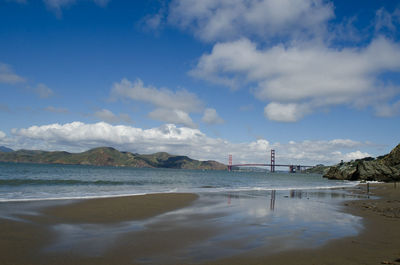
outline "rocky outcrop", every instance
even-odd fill
[[[400,144],[399,144],[387,155],[386,155],[381,159],[383,163],[389,166],[394,167],[399,167],[400,165]]]
[[[319,164],[313,167],[309,168],[308,168],[303,171],[304,173],[315,174],[319,174],[323,175],[327,173],[330,168],[329,166],[325,166],[321,164]]]
[[[341,163],[335,166],[332,166],[324,176],[324,177],[329,179],[352,180],[380,181],[387,182],[396,181],[400,181],[400,143],[387,155],[380,157],[376,159],[370,158],[361,159],[345,163]]]

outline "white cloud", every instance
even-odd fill
[[[224,43],[219,43],[214,46],[210,54],[204,54],[200,59],[196,67],[191,71],[192,75],[209,81],[234,87],[238,87],[248,84],[256,84],[255,94],[258,99],[272,102],[273,106],[278,107],[283,111],[290,111],[286,113],[278,113],[272,109],[271,105],[266,107],[265,114],[274,120],[294,121],[299,119],[316,108],[340,104],[347,104],[357,107],[376,106],[388,100],[394,95],[399,94],[399,88],[384,84],[377,79],[382,72],[400,72],[400,45],[382,37],[373,40],[367,47],[357,49],[353,48],[334,49],[318,43],[299,43],[287,47],[280,45],[269,48],[259,49],[256,44],[247,39]],[[300,110],[299,115],[294,112]]]
[[[151,86],[145,86],[142,80],[138,79],[134,83],[124,78],[118,83],[114,83],[111,92],[112,98],[125,98],[137,101],[142,101],[152,105],[157,108],[148,114],[150,118],[169,123],[181,124],[192,128],[196,127],[189,115],[189,113],[202,111],[203,105],[202,101],[193,93],[189,92],[186,90],[172,91],[165,88],[158,88]]]
[[[187,112],[191,112],[198,111],[202,109],[202,102],[198,99],[196,95],[186,90],[181,90],[174,92],[168,89],[164,88],[159,89],[155,87],[151,86],[145,86],[142,80],[138,79],[132,83],[132,82],[124,78],[118,83],[114,83],[112,90],[112,96],[116,98],[126,98],[134,100],[146,102],[151,104],[159,108],[172,109],[176,109],[181,110]]]
[[[13,84],[21,83],[25,82],[25,79],[22,77],[16,74],[10,66],[6,64],[0,62],[0,83]]]
[[[158,108],[147,114],[150,118],[168,123],[172,123],[180,125],[183,125],[190,128],[196,128],[197,126],[192,120],[189,115],[185,112],[181,110],[176,109]]]
[[[215,109],[211,108],[207,108],[206,110],[205,108],[204,114],[202,118],[202,120],[204,123],[213,124],[220,124],[224,123],[224,121],[218,114]]]
[[[278,143],[271,143],[265,139],[261,139],[251,142],[233,143],[221,138],[212,138],[197,129],[181,127],[171,124],[149,129],[136,128],[131,126],[113,125],[102,122],[91,124],[87,124],[80,122],[74,122],[63,124],[52,124],[40,126],[34,126],[24,129],[12,129],[13,141],[9,140],[7,144],[15,149],[21,148],[54,150],[81,151],[100,146],[111,146],[121,150],[142,153],[150,153],[165,151],[173,154],[186,155],[196,159],[206,160],[213,159],[227,164],[228,155],[233,154],[233,163],[268,163],[270,149],[275,148],[277,156],[276,161],[283,164],[290,163],[308,165],[312,165],[320,163],[329,164],[337,163],[341,160],[349,160],[371,155],[358,150],[364,147],[370,147],[371,143],[364,143],[346,139],[337,139],[329,141],[308,141],[296,142],[292,141],[286,144]]]
[[[6,134],[4,132],[0,131],[0,140],[5,138],[6,136]]]
[[[273,102],[267,105],[264,109],[264,115],[269,119],[274,121],[289,122],[293,122],[297,121],[302,118],[307,114],[311,111],[310,110],[308,106],[294,103],[288,103],[284,104]]]
[[[358,150],[357,151],[351,152],[344,155],[345,159],[343,159],[347,161],[352,160],[360,159],[363,158],[372,156],[370,154],[366,152],[362,152]]]
[[[333,9],[333,5],[325,1],[319,0],[221,0],[217,1],[213,0],[173,0],[170,5],[168,20],[170,24],[178,26],[182,29],[192,31],[196,37],[206,41],[211,41],[230,40],[245,36],[249,37],[254,36],[265,38],[278,36],[309,35],[313,35],[324,30],[324,23],[329,19],[334,17]]]
[[[124,113],[117,115],[107,109],[102,109],[97,111],[92,115],[98,119],[112,124],[124,122],[128,123],[132,123],[133,122],[129,115]]]
[[[174,125],[170,124],[155,128],[145,130],[129,126],[119,125],[114,126],[104,122],[92,124],[87,124],[80,122],[73,122],[65,124],[54,124],[39,126],[33,126],[26,129],[15,129],[12,131],[15,136],[21,137],[21,139],[38,141],[38,143],[51,143],[56,147],[62,145],[81,148],[85,148],[103,145],[108,145],[130,150],[135,151],[137,150],[146,153],[153,152],[153,150],[160,150],[166,149],[173,151],[170,147],[187,145],[189,146],[200,139],[206,136],[196,129],[184,128],[179,128]]]
[[[41,98],[46,98],[50,97],[54,94],[53,90],[52,90],[49,88],[44,84],[40,83],[32,90]]]

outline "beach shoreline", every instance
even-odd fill
[[[109,244],[106,250],[99,249],[100,254],[88,256],[81,255],[74,250],[58,252],[49,252],[43,251],[44,247],[52,244],[59,236],[55,230],[48,227],[59,227],[65,224],[88,224],[105,228],[134,220],[150,219],[193,204],[198,198],[197,194],[168,193],[122,197],[81,200],[66,204],[52,206],[41,209],[39,214],[22,214],[17,217],[24,221],[0,218],[0,248],[2,255],[2,264],[108,264],[112,262],[116,264],[136,264],[147,263],[139,258],[145,254],[150,257],[154,253],[172,254],[179,249],[194,242],[206,241],[218,232],[205,225],[194,230],[189,227],[179,227],[170,231],[165,231],[160,227],[152,232],[122,233],[118,240]],[[400,264],[400,188],[391,182],[390,184],[370,184],[370,189],[368,194],[365,183],[346,190],[355,194],[359,193],[370,196],[370,199],[354,200],[348,200],[343,203],[342,210],[347,213],[362,217],[364,228],[358,235],[332,240],[320,247],[303,249],[289,250],[271,254],[265,254],[266,246],[228,257],[198,262],[192,261],[197,264]],[[133,253],[130,249],[136,249],[138,253]]]
[[[342,203],[342,211],[363,218],[364,229],[356,236],[351,236],[333,240],[320,247],[312,249],[301,249],[282,252],[270,255],[263,255],[265,249],[261,248],[246,254],[206,263],[207,264],[217,264],[221,265],[228,264],[294,264],[300,265],[319,264],[339,265],[346,264],[352,265],[365,264],[400,264],[400,185],[395,183],[375,183],[369,185],[369,193],[367,190],[367,184],[360,184],[353,188],[348,188],[349,192],[356,194],[364,194],[371,197],[367,199],[355,200],[348,200]]]
[[[41,207],[33,213],[29,209],[25,214],[23,210],[18,214],[0,219],[0,242],[1,264],[97,264],[131,264],[127,259],[113,255],[107,255],[103,257],[89,257],[71,254],[71,251],[66,251],[51,253],[42,250],[46,245],[50,245],[57,240],[58,235],[51,227],[67,224],[85,224],[102,228],[134,220],[140,220],[157,216],[189,205],[199,197],[192,193],[161,193],[153,194],[78,200],[67,200],[63,202],[59,200],[51,201],[34,201],[30,203],[36,204],[44,202],[48,206]],[[31,202],[10,202],[9,205],[14,208]]]

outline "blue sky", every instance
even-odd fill
[[[264,162],[270,149],[275,148],[278,162],[311,164],[320,163],[327,164],[386,153],[399,143],[400,119],[400,4],[396,1],[381,1],[265,0],[212,0],[132,1],[102,0],[0,0],[0,144],[16,149],[66,150],[76,152],[99,146],[112,146],[120,150],[142,153],[162,151],[187,155],[199,159],[214,159],[225,163],[229,154],[233,154],[234,162]]]

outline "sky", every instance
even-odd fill
[[[265,163],[269,161],[271,148],[276,150],[276,162],[307,165],[324,164],[328,165],[369,156],[377,156],[387,153],[400,142],[400,2],[392,0],[333,0],[170,0],[127,1],[110,0],[0,0],[0,145],[15,149],[61,150],[79,152],[100,146],[110,146],[122,151],[137,153],[167,152],[202,160],[216,160],[226,164],[231,153],[234,163]]]

